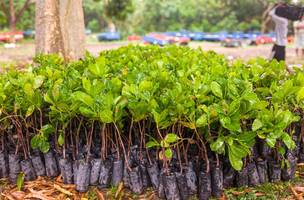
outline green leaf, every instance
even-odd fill
[[[110,110],[104,109],[106,110],[101,111],[99,115],[100,118],[103,123],[112,123],[113,121],[113,112]]]
[[[96,117],[96,113],[89,108],[81,106],[80,108],[79,106],[79,109],[80,113],[86,117]]]
[[[21,171],[18,175],[16,184],[17,186],[18,191],[21,191],[22,187],[23,187],[25,174],[22,172]]]
[[[198,128],[206,126],[208,124],[207,115],[205,114],[201,115],[196,121],[196,127],[198,127]]]
[[[239,171],[242,170],[243,165],[242,158],[241,158],[237,156],[232,152],[230,148],[228,148],[228,154],[231,165],[234,169]]]
[[[93,98],[89,95],[83,92],[79,91],[75,92],[72,95],[75,100],[79,101],[92,108],[93,108],[94,104],[94,102]]]
[[[91,84],[90,80],[89,80],[86,78],[82,78],[82,83],[83,87],[87,93],[90,93],[91,91]]]
[[[34,86],[33,84],[34,89],[36,89],[42,86],[43,83],[45,78],[44,76],[38,75],[37,77],[36,75],[34,82]]]
[[[304,99],[304,87],[302,87],[297,93],[297,101],[299,102]]]
[[[221,86],[216,82],[214,80],[211,84],[211,90],[214,95],[222,99],[223,97]]]
[[[223,138],[221,137],[219,137],[215,142],[211,143],[210,147],[212,151],[220,153],[224,153],[222,152],[221,152],[224,148],[224,143],[225,145]]]
[[[284,143],[287,147],[288,149],[293,150],[296,146],[295,142],[294,142],[289,134],[285,133],[282,135],[282,139]]]
[[[256,131],[263,127],[263,123],[258,119],[255,119],[252,125],[252,131]]]
[[[34,110],[35,110],[35,106],[34,105],[30,105],[32,106],[29,106],[26,113],[26,117],[28,117],[33,114]]]
[[[64,144],[64,134],[61,130],[58,138],[58,144],[61,146],[65,145]]]
[[[150,142],[146,143],[146,148],[151,148],[159,146],[159,144],[155,141],[148,141]]]
[[[47,153],[50,149],[50,145],[47,141],[43,141],[40,145],[40,147],[39,148],[42,153]]]
[[[165,157],[168,159],[171,159],[173,155],[172,151],[169,147],[167,150],[166,148],[164,155],[165,153]]]
[[[31,146],[33,149],[37,149],[39,146],[39,135],[35,135],[31,140]]]
[[[164,137],[165,142],[171,144],[176,142],[180,139],[177,135],[173,133],[168,133],[170,134],[167,134],[165,138]]]
[[[106,61],[105,57],[100,56],[95,64],[90,64],[88,68],[89,68],[90,72],[97,76],[101,77],[102,76],[106,73],[105,64],[106,66]]]

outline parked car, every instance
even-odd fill
[[[142,38],[142,39],[145,44],[150,44],[162,46],[168,45],[169,43],[168,41],[160,39],[158,39],[152,36],[147,35]]]
[[[0,33],[0,42],[9,42],[13,40],[18,41],[22,40],[24,38],[23,33],[22,31],[16,31],[14,32],[4,32]]]
[[[227,47],[241,47],[243,44],[244,40],[240,38],[238,38],[228,37],[224,39],[221,43],[222,46]]]
[[[121,38],[120,34],[117,32],[104,32],[97,35],[97,37],[98,41],[113,41],[120,40]]]
[[[179,36],[181,37],[175,36],[171,36],[171,34],[165,33],[150,33],[146,35],[146,38],[150,38],[150,40],[149,41],[145,40],[144,41],[151,44],[158,44],[162,46],[166,44],[171,44],[186,45],[190,42],[190,38],[186,37]]]
[[[128,37],[128,41],[137,41],[142,40],[142,37],[137,35],[131,35],[129,36]]]
[[[216,42],[220,42],[227,38],[228,37],[228,33],[226,32],[218,32],[216,33],[205,33],[203,37],[204,42],[205,41]]]
[[[35,31],[30,29],[29,29],[23,32],[24,39],[25,38],[34,38],[35,36]]]
[[[275,42],[275,38],[268,34],[265,34],[263,35],[258,36],[255,38],[256,39],[252,41],[252,45],[268,44],[274,43]]]

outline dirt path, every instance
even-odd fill
[[[235,48],[230,48],[222,47],[219,43],[201,42],[193,42],[188,46],[195,48],[201,48],[204,50],[212,50],[218,53],[223,54],[231,58],[240,58],[246,60],[252,58],[259,57],[268,58],[272,47],[272,45],[268,45],[250,46]],[[7,49],[0,45],[0,66],[7,62],[11,63],[15,63],[15,62],[19,63],[28,62],[32,59],[35,53],[34,43],[25,43],[21,44],[17,44],[17,48],[11,49]],[[92,43],[87,45],[87,50],[94,55],[98,55],[100,51],[119,48],[119,47],[124,46],[130,44],[130,42],[123,41],[121,42],[97,43]],[[290,46],[287,50],[287,62],[292,64],[297,63],[304,63],[304,59],[296,58],[294,49]]]

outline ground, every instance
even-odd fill
[[[240,58],[246,60],[257,57],[269,58],[272,46],[272,45],[246,46],[245,47],[231,48],[221,47],[220,43],[202,42],[191,42],[188,46],[195,48],[201,48],[204,50],[212,50],[218,53],[223,54],[229,58],[232,59]],[[16,63],[16,61],[19,65],[30,62],[33,57],[35,53],[34,41],[24,41],[26,42],[19,43],[16,48],[6,48],[0,44],[0,67],[8,64],[9,63]],[[96,56],[100,51],[118,48],[130,44],[140,44],[140,42],[130,42],[126,41],[112,42],[104,42],[100,43],[93,40],[88,40],[86,47],[87,50]],[[287,64],[304,64],[304,58],[297,58],[295,54],[295,49],[290,45],[287,49]]]

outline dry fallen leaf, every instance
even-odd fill
[[[54,188],[56,189],[62,193],[66,194],[66,195],[70,196],[74,195],[72,193],[62,188],[58,185],[54,184]]]

